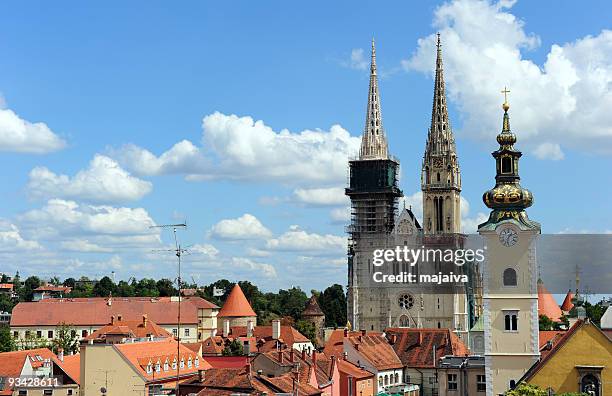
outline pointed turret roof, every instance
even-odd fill
[[[257,316],[245,296],[239,285],[236,283],[226,300],[217,317],[255,317]]]
[[[360,155],[360,159],[388,159],[388,145],[383,127],[379,91],[377,77],[376,55],[374,39],[372,39],[371,59],[370,78],[368,94],[368,102],[366,114],[366,121],[361,144]]]
[[[442,53],[440,35],[438,32],[437,39],[437,52],[435,78],[434,92],[432,109],[431,124],[428,133],[425,156],[446,154],[450,153],[455,154],[456,150],[455,142],[448,114],[443,68]]]
[[[567,293],[561,306],[561,310],[565,312],[569,312],[574,306],[573,302],[572,304],[572,299],[575,297],[570,288]]]
[[[314,294],[313,294],[306,304],[306,307],[302,313],[302,316],[326,316],[320,307]]]
[[[541,279],[538,279],[537,285],[538,299],[538,315],[546,315],[550,319],[555,322],[559,322],[563,313],[552,295],[547,289]]]

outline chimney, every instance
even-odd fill
[[[148,316],[146,313],[142,315],[143,325],[143,327],[146,327],[148,323]]]
[[[278,359],[279,363],[283,364],[283,352],[284,351],[280,350],[278,352]]]
[[[64,361],[64,352],[63,348],[58,348],[57,358],[62,362]]]
[[[112,306],[112,297],[109,297],[107,300],[107,304],[108,306]]]
[[[251,363],[249,362],[247,362],[246,367],[246,372],[249,379],[250,381],[251,377],[251,371],[252,373]]]
[[[348,357],[348,353],[347,352],[343,352],[342,357],[343,360],[347,361]]]
[[[247,340],[246,339],[243,343],[243,351],[244,355],[248,356],[250,353],[250,342]]]
[[[111,323],[110,321],[111,325],[114,324],[115,320],[115,316],[113,314],[111,317]]]
[[[361,330],[361,335],[365,336],[366,334],[366,330],[364,329]]]
[[[200,383],[204,381],[205,377],[205,371],[203,370],[198,370],[198,380]]]
[[[316,367],[317,359],[317,351],[315,350],[313,350],[312,354],[312,358],[313,366]]]
[[[307,352],[305,347],[303,347],[302,352],[301,350],[302,356],[301,355],[302,360],[306,361],[304,360],[306,360],[306,352]]]
[[[253,330],[254,326],[253,325],[253,321],[251,320],[250,319],[247,323],[246,329],[247,333],[246,336],[249,337],[253,337]]]
[[[229,336],[230,328],[230,323],[228,319],[224,319],[223,322],[223,332],[222,334],[223,338],[227,338]]]
[[[280,320],[276,319],[272,321],[272,339],[274,339],[276,340],[280,338],[281,328]]]
[[[292,362],[293,364],[294,360],[294,352],[293,347],[290,351],[289,358],[291,363]]]
[[[421,345],[423,342],[423,335],[422,331],[419,330],[418,332],[418,336],[417,345]]]
[[[344,336],[343,334],[344,337],[348,337],[348,329],[345,328],[344,331]]]

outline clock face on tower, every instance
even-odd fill
[[[508,228],[503,229],[499,235],[499,239],[503,246],[509,247],[515,245],[518,241],[518,236],[517,232],[513,229],[508,227]]]

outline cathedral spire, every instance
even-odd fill
[[[360,151],[360,159],[388,159],[388,146],[382,123],[382,118],[377,76],[376,55],[374,39],[372,39],[371,56],[370,78],[368,94],[368,100],[366,116],[366,121]]]
[[[456,153],[455,143],[448,115],[443,69],[442,48],[439,32],[437,35],[437,51],[434,90],[432,110],[431,123],[428,135],[426,151],[426,156],[430,155],[445,154],[449,152]]]

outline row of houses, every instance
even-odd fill
[[[129,311],[122,305],[120,314],[113,312],[104,323],[87,335],[81,334],[79,354],[67,356],[61,351],[56,355],[45,349],[0,354],[0,377],[6,378],[0,386],[0,395],[162,395],[173,394],[188,395],[282,395],[370,396],[386,394],[414,396],[419,395],[485,395],[485,356],[473,353],[450,329],[389,328],[382,332],[335,329],[328,332],[320,349],[289,324],[276,320],[267,325],[257,325],[256,316],[240,288],[236,285],[217,314],[219,328],[199,339],[179,338],[173,327],[155,322],[153,312],[137,312],[148,305],[134,298],[135,309]],[[609,365],[612,358],[611,330],[602,330],[585,319],[578,320],[567,331],[539,332],[541,359],[520,380],[558,393],[582,390],[585,385],[597,383],[600,389],[612,381]],[[58,379],[58,384],[33,385],[8,383],[6,379],[34,377]],[[314,298],[307,304],[310,313],[320,310]],[[42,301],[33,304],[72,307],[59,302],[49,303]],[[602,325],[612,321],[612,312],[608,311],[602,320]],[[239,352],[231,348],[240,345]],[[181,305],[188,306],[188,299]]]

